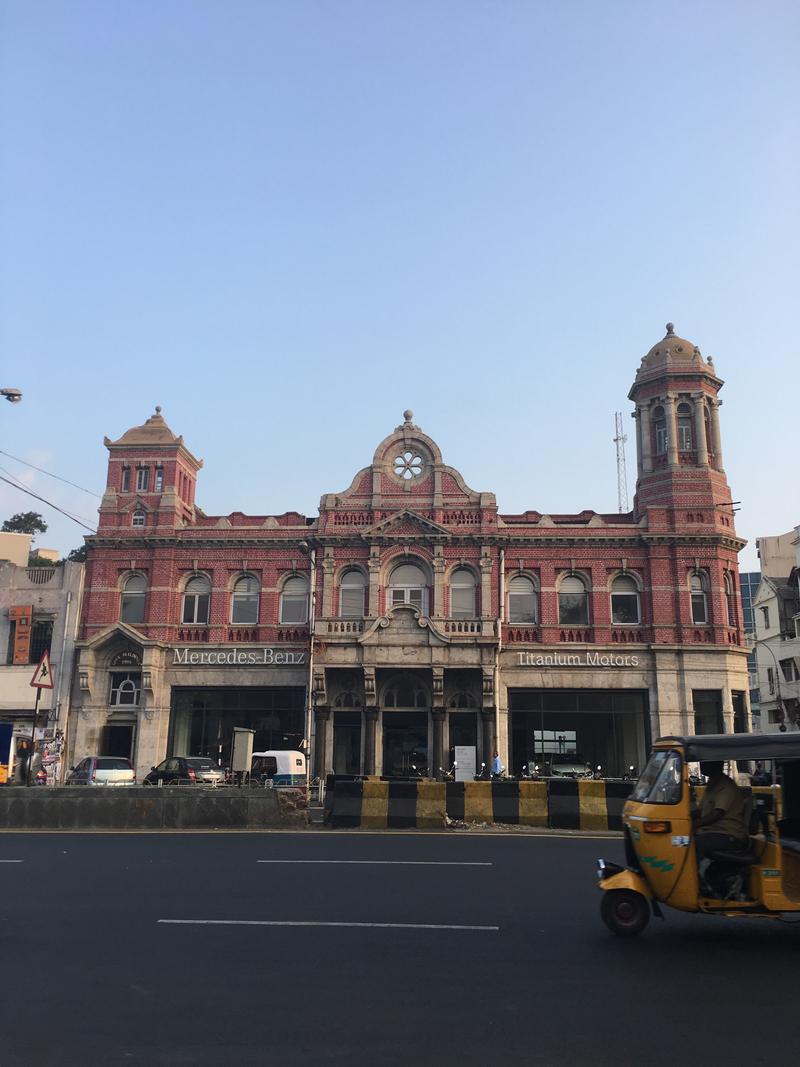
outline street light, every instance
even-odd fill
[[[20,390],[13,388],[1,388],[0,393],[7,401],[13,404],[20,402],[23,394]]]

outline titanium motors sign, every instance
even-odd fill
[[[173,649],[172,666],[240,667],[281,666],[292,666],[307,664],[307,652],[303,650],[291,650],[262,647],[242,649],[236,647],[229,649],[202,650],[187,647]]]
[[[588,652],[580,654],[518,652],[518,665],[525,667],[564,667],[615,668],[638,667],[640,663],[639,656],[614,653],[596,652]]]

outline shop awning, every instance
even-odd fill
[[[687,761],[757,759],[787,759],[800,758],[800,731],[789,734],[771,733],[712,734],[689,736],[669,736],[658,738],[657,745],[678,744],[683,747]]]

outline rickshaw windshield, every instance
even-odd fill
[[[677,804],[681,797],[681,782],[682,762],[680,754],[675,751],[660,750],[653,753],[631,795],[632,801],[665,804]]]

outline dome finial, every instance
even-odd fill
[[[406,424],[411,424],[413,417],[413,410],[410,409],[406,409],[403,414],[404,420]]]
[[[674,336],[674,325],[671,321],[666,324],[666,336]]]
[[[155,414],[160,417],[161,411],[161,406],[157,405],[155,407]]]

